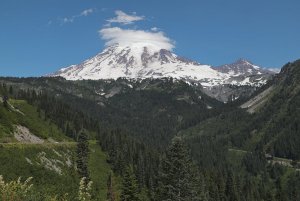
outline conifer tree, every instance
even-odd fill
[[[11,85],[9,88],[9,94],[12,95],[13,95],[13,87]]]
[[[121,201],[140,201],[139,194],[138,186],[136,178],[132,171],[132,170],[133,169],[128,167],[125,172],[124,176],[123,177],[123,183],[121,191]]]
[[[227,197],[228,197],[230,201],[238,201],[238,197],[237,192],[236,185],[233,173],[230,170],[227,177],[226,187],[226,191]]]
[[[204,201],[208,201],[209,197],[206,187],[206,183],[204,177],[205,176],[201,176],[199,179],[199,182],[197,182],[198,184],[198,188],[199,200]]]
[[[88,146],[88,139],[87,135],[85,131],[81,131],[78,138],[77,149],[77,168],[79,175],[81,178],[85,177],[87,181],[89,181],[88,162],[89,149]]]
[[[219,197],[220,201],[226,201],[226,192],[225,194],[226,189],[225,182],[222,174],[219,174],[217,177],[217,182],[219,194]]]
[[[6,108],[8,108],[8,96],[5,95],[3,98],[3,106]]]
[[[200,200],[197,194],[197,185],[196,183],[198,179],[196,169],[189,155],[186,147],[183,142],[181,138],[177,137],[172,140],[172,144],[168,149],[164,158],[162,159],[160,169],[159,176],[159,180],[158,193],[157,200],[164,201],[196,201]]]

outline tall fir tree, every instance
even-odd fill
[[[216,183],[217,183],[219,194],[219,200],[222,201],[226,201],[226,187],[224,179],[222,174],[219,173],[217,177]]]
[[[81,131],[79,134],[78,138],[77,149],[77,161],[76,159],[77,164],[77,168],[79,175],[81,178],[85,177],[87,182],[88,181],[91,179],[89,178],[88,165],[89,148],[88,141],[88,137],[85,131]]]
[[[236,184],[234,176],[232,172],[233,171],[229,171],[228,173],[226,185],[226,192],[227,196],[230,201],[239,201],[238,196]]]
[[[11,85],[9,88],[9,94],[12,95],[13,95],[13,87]]]
[[[159,183],[158,187],[157,200],[164,201],[196,201],[200,200],[197,190],[197,185],[198,177],[195,165],[193,163],[188,153],[188,149],[184,144],[181,138],[175,137],[172,141],[171,145],[168,149],[164,157],[161,161],[159,176]]]
[[[123,182],[121,192],[121,201],[141,201],[139,197],[139,191],[137,181],[135,175],[134,175],[131,167],[127,167],[123,177]]]
[[[203,175],[201,175],[199,179],[199,182],[197,182],[198,184],[198,190],[199,200],[202,201],[208,201],[209,199],[209,195],[207,190],[206,183],[205,179]]]
[[[3,98],[3,106],[6,108],[8,108],[8,96],[4,95]]]

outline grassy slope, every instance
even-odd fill
[[[66,191],[71,195],[76,195],[79,179],[74,167],[74,152],[75,148],[74,144],[61,144],[63,145],[55,144],[47,144],[43,145],[37,144],[19,144],[1,144],[0,147],[1,152],[0,157],[0,175],[3,175],[6,180],[14,180],[20,177],[24,178],[33,177],[34,189],[41,193],[43,195],[55,195],[53,194],[63,195]],[[61,169],[63,174],[61,176],[53,170],[48,169],[39,156],[43,151],[46,155],[44,156],[51,161],[57,160],[62,161],[55,164]],[[72,162],[72,167],[68,167],[66,163],[66,158],[63,153],[66,153]],[[56,154],[57,153],[62,154],[62,157]],[[30,162],[26,161],[30,159]]]
[[[5,109],[0,102],[0,175],[4,176],[5,180],[14,180],[20,177],[24,178],[33,177],[34,188],[39,192],[41,196],[56,195],[54,194],[63,195],[67,192],[72,199],[77,195],[79,178],[74,166],[76,159],[76,143],[64,135],[60,129],[54,124],[49,121],[45,121],[42,116],[37,112],[36,108],[21,100],[10,100],[10,103],[14,108]],[[96,200],[105,200],[107,191],[106,184],[108,176],[111,171],[110,165],[106,162],[106,155],[102,151],[99,145],[95,142],[91,141],[90,146],[90,150],[89,168],[93,185],[93,194]],[[45,139],[51,138],[61,142],[59,143],[29,144],[22,144],[17,142],[13,137],[13,132],[16,125],[21,125],[26,127],[35,135]],[[44,151],[45,157],[53,162],[56,160],[56,165],[61,169],[63,174],[61,175],[56,172],[45,167],[45,163],[41,162],[40,156]],[[69,157],[73,165],[69,167],[66,162]],[[20,111],[19,113],[16,109]]]
[[[0,144],[0,175],[3,175],[6,180],[14,180],[20,177],[24,178],[33,177],[34,188],[43,195],[64,195],[67,191],[71,198],[74,198],[77,194],[79,179],[77,172],[75,170],[74,166],[76,158],[76,143],[46,144],[22,144],[17,143],[13,144]],[[90,146],[89,170],[93,183],[93,195],[96,200],[105,201],[107,191],[106,182],[111,169],[109,165],[106,161],[106,156],[97,143],[91,141]],[[37,156],[43,152],[46,152],[46,158],[52,160],[57,160],[62,161],[55,164],[62,169],[62,175],[60,175],[56,172],[45,167],[45,164],[41,164],[41,159]],[[68,156],[73,164],[70,168],[66,163]],[[32,164],[26,160],[30,160]],[[60,157],[57,153],[61,155]]]
[[[90,176],[93,182],[93,193],[94,195],[96,200],[103,201],[106,199],[107,191],[107,180],[111,171],[111,169],[109,165],[106,161],[106,154],[102,151],[100,147],[96,142],[97,141],[90,141],[90,149],[89,166]],[[117,193],[118,195],[117,189],[120,189],[119,183],[120,183],[115,177],[114,180],[114,189]]]
[[[13,133],[15,125],[21,125],[27,127],[33,134],[37,136],[45,139],[50,138],[54,139],[58,141],[69,141],[70,139],[64,135],[60,129],[56,125],[52,123],[48,120],[46,121],[42,119],[38,112],[36,108],[30,105],[26,101],[20,100],[10,100],[9,102],[14,108],[10,107],[7,109],[3,107],[2,102],[0,105],[0,142],[7,142],[14,141],[12,133]],[[15,110],[16,107],[19,111]]]

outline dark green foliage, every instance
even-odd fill
[[[6,108],[8,108],[8,96],[4,95],[3,98],[3,106]]]
[[[275,89],[272,96],[261,110],[257,114],[255,118],[257,121],[261,121],[263,125],[262,131],[263,135],[259,143],[271,154],[278,157],[287,158],[296,160],[300,160],[300,137],[299,133],[300,117],[300,90],[299,86],[300,80],[300,60],[286,65],[282,68],[282,73],[277,76],[275,80]]]
[[[9,94],[12,95],[13,95],[13,87],[11,85],[9,88]]]
[[[218,140],[214,137],[210,136],[195,136],[191,137],[186,137],[185,140],[189,146],[191,150],[191,153],[193,158],[196,162],[199,167],[207,169],[212,168],[222,168],[226,166],[227,150],[222,140]]]
[[[300,175],[299,170],[297,173],[293,174],[288,178],[286,188],[287,199],[290,200],[300,200]]]
[[[197,185],[197,189],[198,195],[200,201],[208,201],[210,196],[209,195],[208,189],[207,187],[207,183],[203,175],[200,175],[196,185]]]
[[[88,168],[89,147],[88,142],[88,137],[85,131],[81,131],[78,137],[77,150],[76,149],[77,154],[77,158],[76,162],[77,166],[77,170],[80,177],[81,178],[85,177],[88,182],[90,180]]]
[[[159,161],[157,152],[151,149],[143,143],[128,136],[128,134],[122,132],[119,129],[110,131],[109,134],[104,133],[100,132],[99,139],[100,144],[104,151],[108,152],[108,162],[112,164],[112,167],[115,172],[123,176],[125,170],[127,166],[133,166],[134,171],[136,172],[137,180],[141,186],[146,186],[150,188],[155,182],[154,175],[156,175],[157,170]]]
[[[6,78],[6,81],[13,82],[15,87],[23,89],[18,92],[14,90],[21,98],[25,98],[29,102],[38,105],[45,113],[45,118],[51,118],[61,129],[66,129],[67,121],[75,122],[68,127],[74,130],[73,135],[77,135],[83,124],[85,128],[95,130],[95,122],[92,122],[91,118],[95,119],[104,124],[106,128],[116,129],[116,127],[121,129],[140,140],[147,140],[147,144],[163,150],[172,138],[180,129],[189,127],[216,113],[215,109],[208,109],[207,105],[217,109],[223,104],[203,94],[199,88],[194,88],[183,82],[170,79],[153,80],[147,79],[140,82],[131,82],[123,79],[104,81],[79,81],[73,82],[64,80],[60,78],[39,78],[35,79],[31,78],[24,79]],[[109,94],[114,94],[109,98],[104,97]],[[38,93],[33,93],[32,89],[38,90]],[[98,94],[104,90],[104,96]]]
[[[197,190],[197,184],[199,177],[198,177],[196,168],[189,156],[187,149],[182,140],[176,136],[173,140],[171,145],[166,152],[166,156],[161,159],[161,165],[159,175],[159,179],[158,192],[157,199],[163,201],[170,201],[168,200],[177,201],[193,201],[200,200]]]
[[[266,166],[266,162],[267,162],[263,153],[258,151],[250,153],[247,153],[243,159],[243,162],[245,166],[247,171],[255,175],[258,175],[262,171],[264,170]]]
[[[135,176],[133,172],[132,173],[132,168],[128,167],[127,167],[123,177],[123,181],[122,186],[120,200],[123,201],[140,201],[139,195],[139,191],[137,181]]]
[[[226,186],[226,194],[229,200],[232,201],[236,201],[240,200],[238,198],[238,191],[237,184],[234,177],[233,173],[230,170],[227,177]]]

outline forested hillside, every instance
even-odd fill
[[[229,163],[240,176],[261,182],[259,189],[265,191],[266,199],[273,200],[299,200],[299,173],[300,169],[299,156],[299,128],[300,123],[299,112],[300,101],[299,97],[300,93],[299,88],[300,64],[299,60],[293,63],[289,63],[284,66],[281,72],[269,83],[250,98],[247,107],[239,108],[243,105],[240,101],[231,104],[231,109],[223,112],[196,125],[185,130],[180,131],[179,134],[188,141],[191,146],[192,154],[200,166],[204,167],[208,166],[212,168],[219,164],[223,167]]]
[[[14,190],[17,196],[17,183],[7,183],[7,187],[1,185],[1,200],[55,200],[55,197],[73,200],[77,198],[81,176],[78,172],[78,154],[77,139],[67,136],[64,130],[58,127],[56,122],[46,116],[44,112],[34,105],[23,99],[19,99],[17,93],[17,89],[1,84],[0,89],[0,148],[1,152],[0,157],[0,174],[6,182],[19,179],[24,182],[27,178],[32,178],[28,186],[33,185],[28,197],[14,197]],[[102,200],[106,199],[107,189],[106,181],[111,173],[111,168],[107,161],[107,156],[101,149],[96,140],[88,142],[89,155],[87,164],[90,177],[93,182],[93,190],[90,192],[93,199]],[[90,139],[95,139],[89,131]],[[23,193],[20,185],[19,194]],[[117,187],[113,190],[118,192]]]
[[[23,79],[7,78],[2,81],[22,91],[19,95],[29,100],[30,102],[34,102],[35,96],[42,100],[37,103],[47,112],[56,104],[62,104],[63,106],[57,105],[60,115],[55,117],[55,120],[62,129],[70,116],[76,122],[80,121],[83,115],[87,117],[83,121],[96,121],[100,120],[99,124],[104,125],[104,130],[111,127],[113,129],[118,128],[139,139],[147,138],[149,144],[154,144],[155,147],[160,146],[164,147],[176,133],[179,129],[188,127],[194,125],[200,121],[216,113],[216,109],[224,105],[202,93],[200,89],[194,88],[183,82],[171,79],[167,79],[155,80],[149,79],[138,81],[129,81],[124,79],[112,80],[86,81],[69,81],[59,78],[29,78]],[[70,115],[67,112],[76,113],[75,117]],[[75,133],[81,128],[75,128]],[[95,130],[95,125],[90,125]],[[32,90],[36,92],[32,96]],[[77,110],[80,114],[72,111]],[[89,124],[94,124],[91,122],[86,122]],[[76,127],[81,125],[76,123]]]

